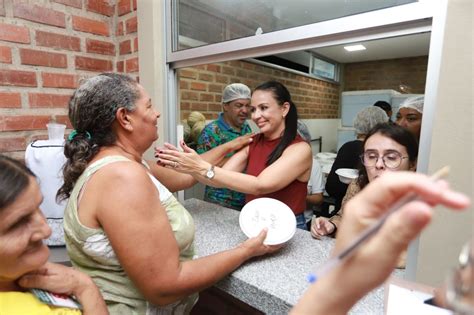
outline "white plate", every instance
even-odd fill
[[[350,184],[350,183],[352,180],[357,178],[359,174],[359,171],[356,169],[344,168],[340,168],[336,170],[336,173],[339,177],[340,181],[346,184]]]
[[[263,228],[268,227],[268,232],[264,244],[271,245],[281,244],[291,239],[295,233],[296,229],[296,219],[294,213],[287,205],[280,201],[272,198],[259,198],[251,201],[242,208],[239,218],[239,223],[240,227],[246,236],[251,237],[257,236]]]

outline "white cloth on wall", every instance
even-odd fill
[[[57,203],[55,198],[58,190],[63,185],[62,168],[66,160],[64,153],[64,140],[37,140],[26,147],[25,158],[26,164],[33,172],[37,176],[44,199],[40,207],[46,218],[57,219],[63,217],[66,202]]]
[[[49,226],[51,227],[52,233],[46,244],[50,246],[61,246],[65,244],[64,237],[63,223],[64,211],[66,205],[66,201],[56,202],[56,193],[63,183],[62,168],[66,160],[64,153],[64,139],[56,139],[54,140],[37,140],[27,146],[25,154],[25,160],[27,165],[37,177],[42,195],[44,199],[40,206],[40,208],[45,216]]]

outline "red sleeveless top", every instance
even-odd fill
[[[267,197],[276,199],[288,205],[296,215],[303,213],[306,207],[307,183],[296,179],[285,187],[275,192],[261,195],[246,194],[246,203],[247,203],[256,198]],[[246,173],[250,175],[257,176],[266,168],[266,162],[268,157],[278,144],[282,138],[271,140],[265,140],[263,134],[260,134],[254,137],[254,141],[249,146],[249,151],[247,168]],[[298,134],[291,144],[292,144],[304,141]]]

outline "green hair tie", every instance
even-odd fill
[[[78,130],[74,130],[69,134],[68,139],[70,141],[72,141],[79,133],[76,131]],[[91,134],[88,132],[86,131],[84,132],[87,139],[90,140],[91,138]]]

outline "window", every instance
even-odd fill
[[[339,65],[335,62],[330,61],[322,58],[312,53],[311,58],[311,68],[310,73],[314,76],[333,81],[338,82],[339,80]]]

